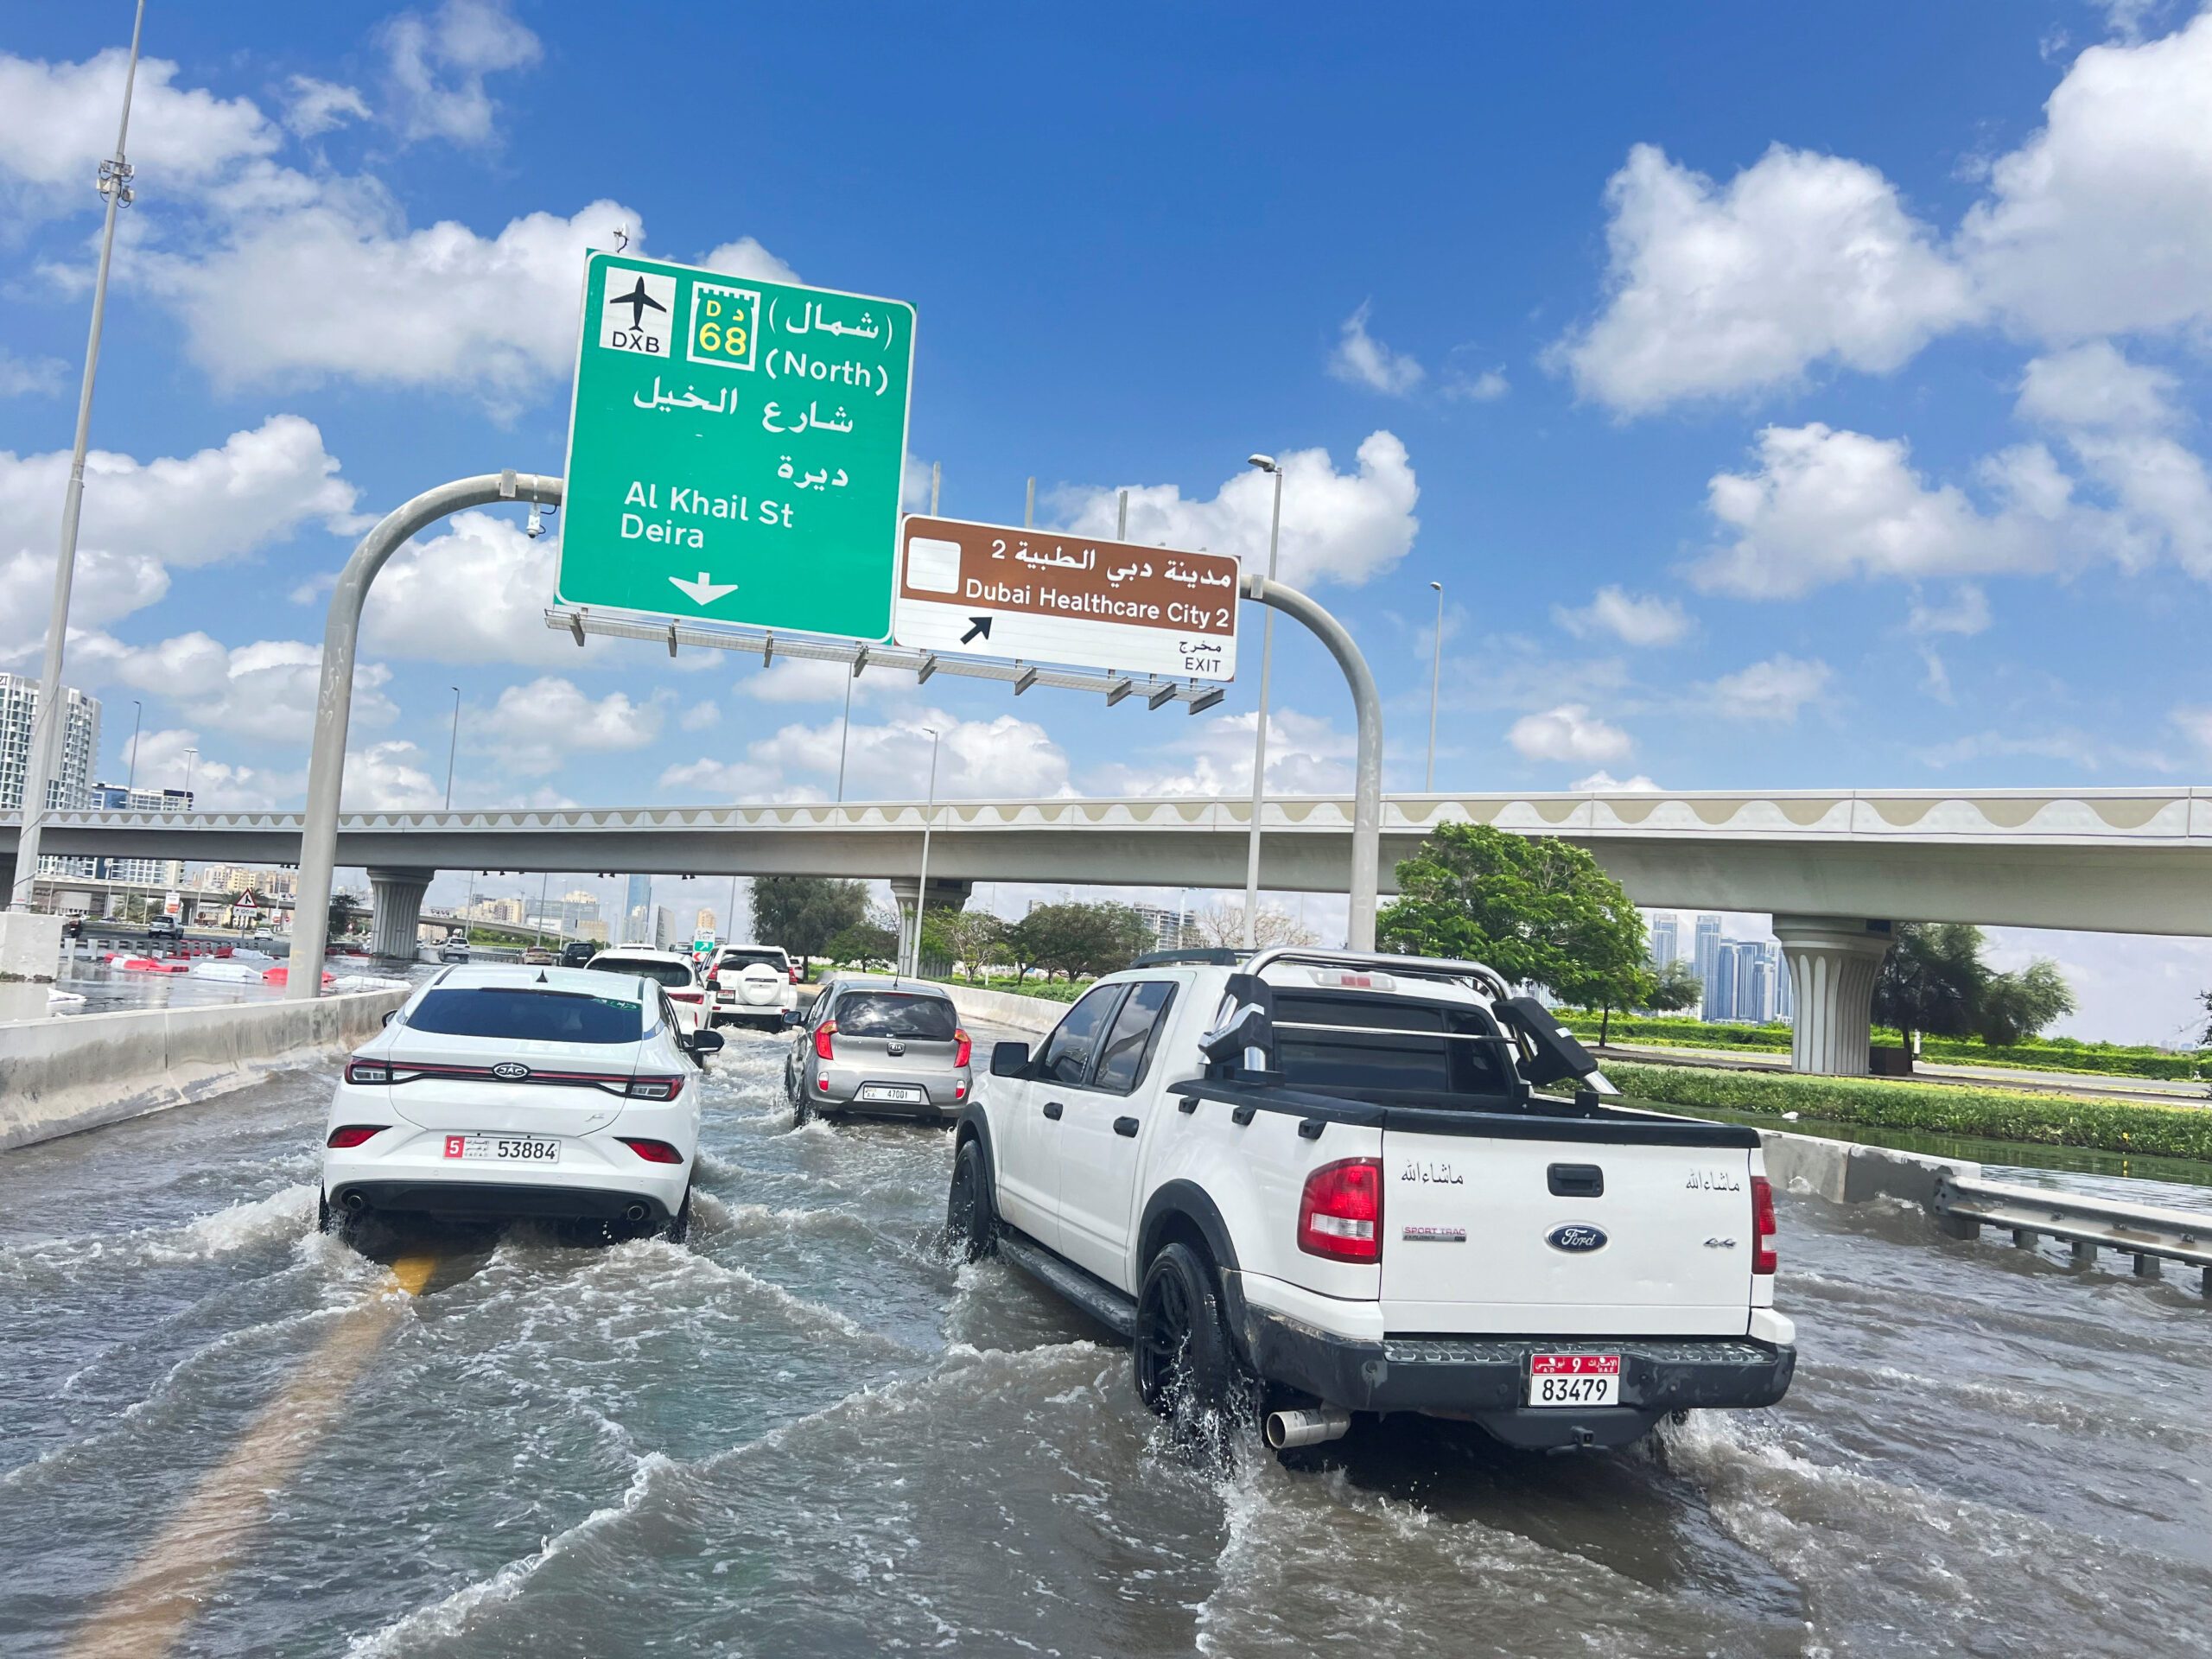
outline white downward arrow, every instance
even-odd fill
[[[721,584],[711,582],[709,572],[701,571],[695,582],[675,576],[670,577],[671,582],[702,607],[721,597],[737,590],[737,583]]]

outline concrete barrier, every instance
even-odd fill
[[[1033,1035],[1042,1035],[1052,1030],[1069,1009],[1069,1003],[1021,995],[963,986],[955,982],[944,984],[963,1019]]]
[[[1974,1161],[1915,1154],[1882,1147],[1760,1129],[1768,1175],[1778,1186],[1842,1203],[1859,1203],[1884,1198],[1931,1207],[1939,1180],[1946,1173],[1968,1179],[1980,1179],[1982,1166]]]
[[[397,988],[291,1001],[137,1010],[0,1023],[0,1151],[213,1096],[257,1081],[270,1072],[334,1055],[369,1037],[410,992]]]

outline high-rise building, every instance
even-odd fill
[[[1671,912],[1662,912],[1653,918],[1649,931],[1649,956],[1655,968],[1663,969],[1676,959],[1679,954],[1679,918]]]
[[[1719,916],[1713,914],[1700,914],[1694,921],[1694,966],[1703,988],[1702,1017],[1709,1019],[1727,1017],[1714,1012],[1718,973],[1718,954],[1721,944]]]
[[[710,906],[702,906],[696,912],[693,938],[708,938],[716,935],[716,913]]]
[[[651,944],[652,940],[652,878],[649,875],[632,874],[628,879],[621,943]]]
[[[87,806],[100,740],[100,705],[99,700],[65,686],[66,714],[62,739],[48,792],[48,810],[76,810]],[[35,678],[0,672],[0,811],[21,808],[38,703],[39,684]]]
[[[1713,949],[1713,970],[1704,982],[1703,1016],[1707,1020],[1726,1021],[1737,1018],[1737,959],[1740,948],[1735,940],[1715,940]]]
[[[1793,976],[1787,957],[1777,944],[1775,948],[1777,959],[1776,979],[1776,1018],[1786,1023],[1794,1022],[1795,1004]]]
[[[1200,943],[1197,930],[1184,912],[1155,906],[1135,905],[1129,907],[1145,924],[1151,933],[1154,949],[1170,950]]]
[[[193,792],[180,789],[138,789],[94,782],[88,790],[86,805],[95,810],[174,811],[190,810],[193,802]],[[182,861],[147,858],[102,858],[73,861],[93,866],[88,872],[99,879],[154,886],[171,887],[181,885]]]
[[[675,914],[670,907],[663,906],[652,906],[652,930],[648,938],[641,942],[649,943],[655,950],[674,950],[681,942],[677,936]]]
[[[1736,963],[1735,1019],[1750,1023],[1764,1023],[1772,1017],[1773,967],[1765,956],[1766,946],[1756,944],[1740,944]]]

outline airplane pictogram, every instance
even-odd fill
[[[607,302],[609,306],[626,303],[632,305],[633,313],[632,327],[633,332],[641,326],[643,309],[649,308],[664,313],[667,308],[646,292],[641,275],[632,291],[626,295],[609,297]]]

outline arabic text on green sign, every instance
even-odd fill
[[[557,591],[561,601],[880,640],[887,635],[912,361],[914,309],[906,303],[772,283],[597,252],[588,257],[566,481]]]

